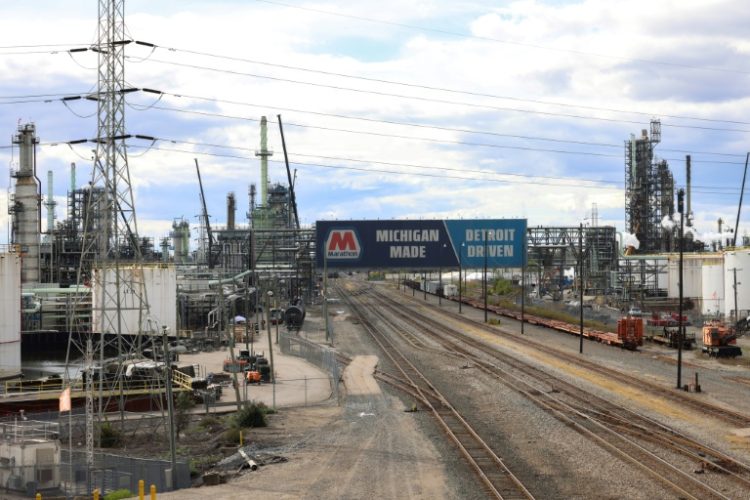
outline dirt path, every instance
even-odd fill
[[[446,464],[434,446],[420,429],[420,420],[427,415],[407,412],[401,401],[381,391],[372,374],[378,358],[374,356],[357,356],[344,372],[346,393],[341,406],[331,406],[285,410],[271,419],[271,427],[253,431],[253,437],[265,451],[285,456],[288,462],[265,466],[254,472],[247,472],[223,485],[185,490],[159,495],[159,498],[200,499],[210,498],[214,500],[246,498],[250,495],[266,494],[278,499],[303,498],[350,498],[427,499],[456,497],[444,480]]]

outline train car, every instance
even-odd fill
[[[284,319],[286,326],[289,330],[299,330],[303,324],[306,314],[304,302],[301,298],[294,298],[283,314]]]
[[[643,345],[643,333],[644,331],[643,318],[629,315],[619,319],[617,325],[617,333],[618,337],[622,342],[623,346],[630,348]]]

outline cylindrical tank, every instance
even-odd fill
[[[19,254],[11,253],[0,253],[0,379],[19,376],[21,372],[21,259]]]
[[[284,321],[288,329],[298,329],[302,326],[306,314],[304,302],[301,298],[295,298],[290,304],[284,312]]]
[[[36,164],[35,149],[38,140],[35,134],[35,125],[30,123],[19,126],[17,135],[13,137],[13,142],[19,145],[19,169],[12,174],[16,179],[13,208],[13,243],[20,245],[20,250],[23,255],[21,279],[23,283],[38,283],[40,264],[39,258],[40,242],[40,203],[39,184],[36,178],[35,168]]]
[[[750,249],[740,249],[736,250],[724,252],[724,285],[725,307],[725,315],[732,321],[735,317],[734,313],[735,309],[739,310],[738,319],[741,319],[747,316],[750,309]],[[736,308],[735,306],[735,274],[737,283],[736,292]]]
[[[712,316],[723,315],[725,311],[724,278],[724,270],[723,261],[718,260],[704,261],[702,268],[702,306],[701,311],[703,315]]]

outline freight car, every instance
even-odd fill
[[[301,298],[294,298],[284,313],[284,319],[287,329],[292,330],[299,330],[303,324],[306,314],[304,302]]]

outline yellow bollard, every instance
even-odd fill
[[[156,500],[156,486],[152,484],[150,487],[150,490],[151,500]]]
[[[99,489],[94,489],[93,494],[93,500],[99,500],[100,496],[100,492]]]
[[[36,493],[36,500],[42,500],[42,497],[41,493]]]
[[[138,496],[139,500],[144,500],[145,482],[144,480],[139,480],[138,485]]]

